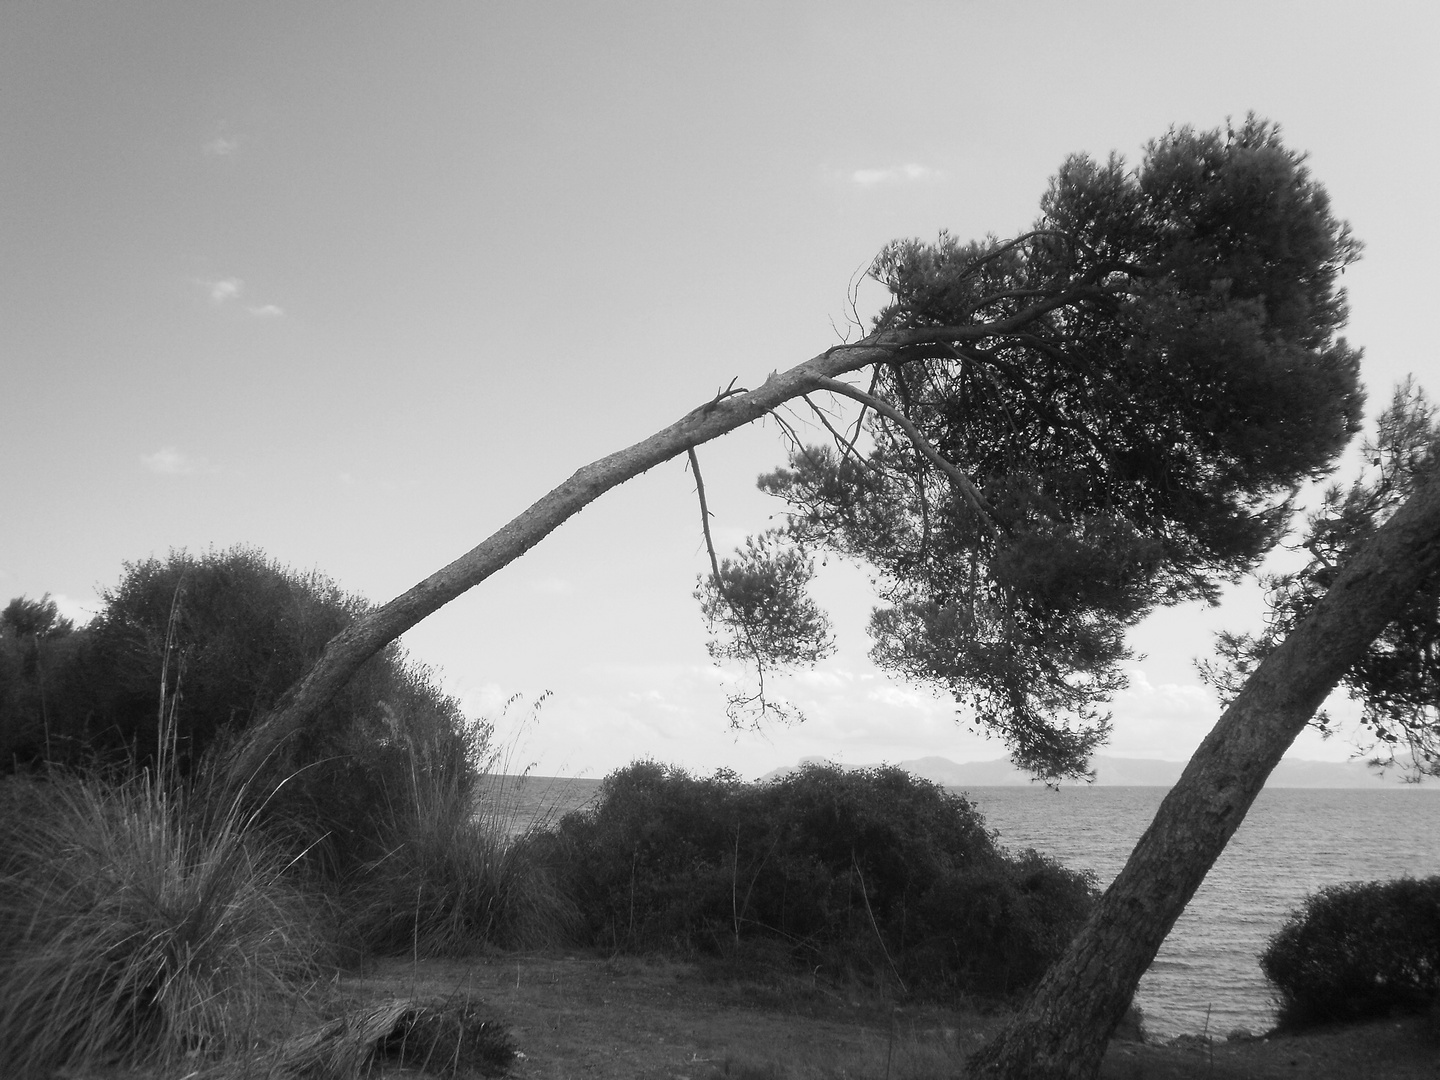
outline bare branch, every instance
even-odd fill
[[[769,701],[765,686],[766,664],[765,659],[753,636],[749,621],[739,607],[731,602],[726,592],[709,522],[710,517],[703,479],[695,451],[692,446],[687,451],[689,465],[696,484],[696,491],[700,508],[703,535],[711,567],[716,592],[729,609],[745,640],[745,646],[755,665],[758,687],[755,695],[736,693],[727,697],[732,724],[736,722],[736,715],[742,707],[758,702],[762,717],[771,712],[783,721],[789,719],[784,704]]]
[[[801,397],[830,434],[837,447],[841,452],[842,456],[853,456],[858,463],[873,470],[875,466],[860,455],[854,452],[853,442],[848,443],[842,435],[833,425],[823,411],[807,394]]]
[[[855,422],[853,435],[844,449],[846,453],[852,452],[863,430],[863,423],[868,406],[862,404],[861,411]],[[880,366],[876,365],[872,373],[872,377],[868,393],[873,396],[878,386],[880,375]]]
[[[723,586],[717,554],[714,545],[709,521],[710,515],[708,508],[704,485],[696,453],[693,447],[687,451],[690,468],[696,483],[696,489],[700,510],[703,535],[717,589],[723,597]]]
[[[823,388],[865,404],[900,427],[918,451],[949,477],[964,499],[988,525],[992,532],[998,534],[1000,530],[993,511],[983,497],[961,470],[942,456],[909,419],[882,399],[869,394],[837,379],[825,378],[820,381]]]

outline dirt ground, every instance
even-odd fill
[[[720,1080],[932,1080],[957,1076],[964,1058],[998,1026],[1001,1016],[926,1006],[897,1007],[875,995],[792,977],[761,982],[719,969],[667,961],[611,960],[559,955],[482,958],[469,961],[388,961],[338,984],[338,993],[356,1003],[393,996],[482,999],[506,1026],[521,1053],[510,1074],[520,1080]],[[1113,1042],[1101,1075],[1109,1080],[1226,1080],[1303,1077],[1324,1080],[1440,1078],[1440,1041],[1431,1021],[1409,1017],[1305,1035],[1233,1041],[1188,1038],[1167,1044]]]

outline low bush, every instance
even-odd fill
[[[1281,1027],[1299,1027],[1385,1016],[1397,1011],[1423,1011],[1440,996],[1440,876],[1423,879],[1404,878],[1386,882],[1352,883],[1328,887],[1311,896],[1268,943],[1260,958],[1261,969],[1277,990]]]
[[[44,780],[16,776],[0,781],[0,1059],[8,1076],[41,1076],[66,1067],[79,1070],[110,1062],[161,1067],[242,1052],[285,1028],[314,975],[321,950],[304,901],[283,879],[283,861],[261,843],[237,814],[218,816],[152,784],[147,776],[122,782],[53,772]]]
[[[849,771],[813,764],[772,782],[748,785],[726,771],[701,779],[654,762],[638,762],[605,778],[593,809],[564,817],[552,837],[592,944],[614,949],[669,951],[727,956],[773,954],[778,943],[791,958],[808,966],[888,982],[922,995],[1011,994],[1029,986],[1067,943],[1094,903],[1093,881],[1030,852],[1015,858],[997,848],[979,813],[966,799],[895,768]]]

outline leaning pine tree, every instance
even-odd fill
[[[812,551],[832,550],[875,565],[885,604],[871,621],[880,664],[950,689],[976,722],[1003,735],[1016,762],[1042,776],[1081,775],[1109,727],[1103,704],[1123,683],[1124,632],[1157,605],[1217,596],[1220,585],[1250,570],[1285,531],[1296,485],[1324,474],[1360,423],[1359,354],[1337,336],[1347,316],[1338,277],[1359,249],[1276,127],[1254,119],[1225,133],[1176,129],[1150,145],[1139,167],[1072,157],[1053,180],[1033,229],[1010,240],[902,242],[885,249],[872,268],[893,299],[863,340],[835,346],[752,389],[727,390],[645,440],[584,467],[470,552],[340,632],[314,667],[249,734],[230,765],[236,782],[253,782],[285,757],[285,747],[368,657],[441,606],[508,564],[601,494],[648,469],[705,443],[793,402],[824,393],[850,399],[862,413],[855,433],[834,431],[833,447],[794,447],[787,465],[761,481],[791,506],[788,528],[713,566],[699,593],[723,654],[753,660],[762,679],[769,665],[811,659],[827,647],[825,619],[803,595]],[[1155,866],[1179,866],[1198,883],[1220,848],[1188,851],[1183,827],[1155,840]],[[1087,1021],[1101,1050],[1141,971],[1128,964]],[[1011,1040],[1019,1055],[989,1062],[1007,1075],[1028,1075],[1020,1057],[1033,1049],[1038,1075],[1086,1075],[1086,1066],[1056,1074],[1040,1045]],[[1169,930],[1165,911],[1120,907],[1108,920],[1147,919],[1146,939]],[[1083,1016],[1051,1003],[1029,1023],[1065,1027]],[[736,707],[770,708],[763,686]],[[1084,978],[1061,991],[1063,1002],[1084,991]]]

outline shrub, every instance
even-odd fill
[[[34,760],[65,752],[69,747],[68,719],[79,714],[75,682],[69,675],[86,635],[76,632],[71,621],[60,616],[55,602],[47,595],[36,601],[17,596],[0,613],[0,769],[19,759]]]
[[[183,552],[127,564],[118,585],[105,593],[101,614],[80,630],[43,620],[45,602],[14,601],[0,620],[0,748],[11,761],[89,766],[98,761],[136,773],[161,758],[160,699],[163,691],[170,728],[164,754],[181,776],[191,775],[268,711],[317,660],[323,647],[367,606],[318,572],[301,573],[282,567],[253,548],[238,547],[196,556]],[[392,798],[404,800],[416,746],[426,747],[423,768],[440,783],[472,783],[471,733],[457,703],[437,689],[429,672],[392,645],[367,662],[328,705],[317,722],[285,745],[281,774],[292,776],[266,804],[265,827],[334,879],[382,852],[383,809]]]
[[[249,1049],[257,1036],[276,1033],[291,1016],[300,990],[313,981],[319,948],[302,900],[282,879],[283,862],[251,833],[236,813],[208,819],[181,796],[171,796],[142,778],[119,783],[55,772],[45,781],[15,776],[0,782],[0,1059],[14,1075],[47,1075],[60,1067],[85,1068],[116,1059],[133,1065],[164,1065]]]
[[[1404,878],[1386,882],[1352,883],[1328,887],[1311,896],[1268,943],[1259,960],[1263,972],[1277,989],[1281,1026],[1293,1027],[1385,1016],[1396,1010],[1422,1011],[1440,996],[1440,876],[1423,879]]]
[[[966,799],[895,768],[852,771],[814,764],[770,783],[747,785],[725,771],[703,779],[654,762],[638,762],[605,778],[594,809],[563,818],[551,842],[561,850],[591,943],[611,948],[656,949],[716,955],[773,953],[777,942],[798,962],[887,981],[924,994],[1009,993],[1029,985],[1066,944],[1094,901],[1091,881],[1030,853],[1015,859],[998,850],[979,813]]]

